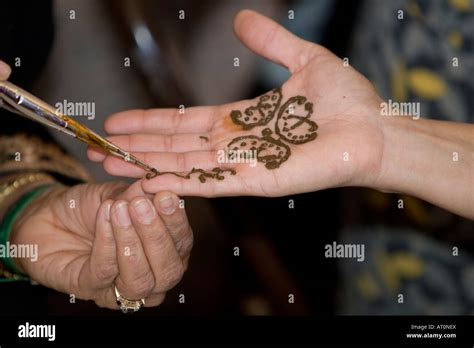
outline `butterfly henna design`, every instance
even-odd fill
[[[231,113],[231,117],[234,123],[242,126],[245,130],[249,130],[257,126],[265,125],[273,118],[276,111],[280,105],[282,97],[281,90],[282,89],[278,88],[260,97],[256,106],[251,106],[244,110],[244,113],[238,110],[233,110]]]
[[[277,88],[259,98],[257,104],[249,107],[242,112],[238,110],[231,111],[231,117],[234,123],[240,125],[246,130],[250,130],[257,126],[267,125],[274,117],[276,113],[278,113],[276,121],[274,125],[274,132],[269,128],[263,129],[261,136],[251,135],[238,137],[232,140],[227,146],[230,151],[244,150],[255,151],[256,155],[258,161],[264,163],[267,169],[274,169],[279,168],[281,164],[287,161],[291,154],[291,150],[287,143],[296,145],[303,144],[316,139],[318,126],[314,121],[310,120],[313,110],[313,103],[307,101],[307,98],[303,96],[295,96],[290,98],[280,107],[282,98],[281,89]]]

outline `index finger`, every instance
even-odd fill
[[[201,107],[193,107],[181,109],[177,108],[173,109],[167,109],[131,110],[117,113],[109,117],[106,121],[104,125],[106,132],[113,135],[120,134],[131,134],[135,133],[150,134],[200,133],[209,131],[213,127],[214,118],[217,112],[218,106],[203,106]]]

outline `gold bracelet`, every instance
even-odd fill
[[[17,176],[8,182],[0,186],[0,208],[3,203],[7,200],[7,198],[19,190],[28,186],[35,184],[34,187],[38,187],[38,184],[44,184],[51,183],[55,182],[54,178],[48,174],[42,173],[34,172]],[[14,273],[4,265],[0,261],[0,282],[10,281],[27,280],[29,279],[22,275]],[[3,216],[0,220],[3,224]]]
[[[7,269],[4,265],[0,263],[0,282],[17,281],[25,280],[29,280],[30,279],[22,275],[14,273]]]
[[[92,178],[85,168],[77,161],[69,155],[62,151],[56,144],[44,141],[34,136],[30,136],[23,134],[16,134],[14,135],[0,135],[0,176],[7,175],[14,173],[37,172],[50,173],[54,176],[59,175],[67,179],[79,182],[84,182],[91,181]]]
[[[3,184],[0,188],[0,206],[4,202],[7,197],[19,189],[27,185],[35,183],[42,183],[53,182],[55,181],[53,177],[47,174],[43,173],[29,173],[27,174],[23,174],[17,177],[12,181],[8,183]]]

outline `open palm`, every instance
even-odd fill
[[[241,41],[256,53],[288,68],[292,75],[280,89],[272,91],[261,97],[223,105],[187,108],[183,113],[176,109],[131,110],[111,116],[106,122],[105,127],[112,140],[140,157],[160,171],[188,172],[195,167],[210,171],[215,167],[236,169],[236,174],[222,173],[224,180],[208,179],[202,182],[193,175],[187,179],[168,174],[142,181],[143,190],[154,193],[164,189],[185,195],[213,196],[234,195],[253,195],[276,196],[312,191],[329,187],[349,185],[364,185],[377,178],[383,151],[383,134],[379,113],[381,100],[368,80],[325,48],[298,38],[273,21],[255,12],[244,10],[236,16],[234,24],[235,31]],[[104,161],[104,169],[111,174],[138,178],[144,175],[142,169],[91,149],[88,156],[94,161]],[[258,161],[256,166],[244,159],[239,163],[223,163],[221,153],[238,149],[257,151]]]

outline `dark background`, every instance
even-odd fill
[[[232,18],[239,9],[252,8],[277,19],[285,16],[293,2],[281,1],[116,1],[68,1],[2,2],[0,14],[0,58],[13,66],[12,81],[27,88],[53,104],[63,99],[96,102],[96,120],[83,120],[87,125],[103,134],[102,123],[108,114],[125,109],[223,103],[245,98],[252,98],[269,90],[259,73],[264,63],[240,45],[232,33]],[[178,315],[331,315],[338,312],[339,296],[346,290],[339,282],[338,268],[335,260],[324,258],[324,245],[338,239],[341,228],[358,223],[404,225],[410,224],[401,212],[383,213],[365,204],[365,196],[375,194],[369,190],[345,188],[280,198],[262,198],[240,197],[212,199],[186,198],[186,207],[195,236],[195,243],[189,269],[181,283],[167,295],[161,307],[141,310],[136,316]],[[118,312],[98,308],[94,303],[81,301],[70,303],[68,295],[25,283],[0,285],[0,297],[13,300],[1,305],[0,314],[123,315]],[[340,56],[346,56],[350,47],[352,30],[363,1],[334,1],[323,31],[318,33],[321,43]],[[2,112],[2,133],[25,131],[53,139],[87,166],[98,181],[117,180],[104,173],[100,165],[89,163],[85,156],[85,147],[60,135],[50,136],[46,130]],[[146,28],[152,35],[155,44],[150,45],[137,39],[137,28]],[[432,226],[426,231],[439,239],[446,239],[446,227]],[[178,9],[186,9],[186,21],[177,21]],[[234,56],[240,57],[241,67],[235,70],[231,64]],[[23,56],[22,68],[14,67],[14,57]],[[123,67],[123,57],[131,57],[132,68]],[[380,194],[384,200],[396,201],[397,195]],[[178,294],[186,294],[186,304],[178,304]],[[295,294],[295,304],[288,304],[288,294]],[[234,247],[240,247],[240,256],[234,256]],[[295,209],[289,209],[289,199],[294,201]],[[75,11],[75,19],[70,18],[71,10]]]

